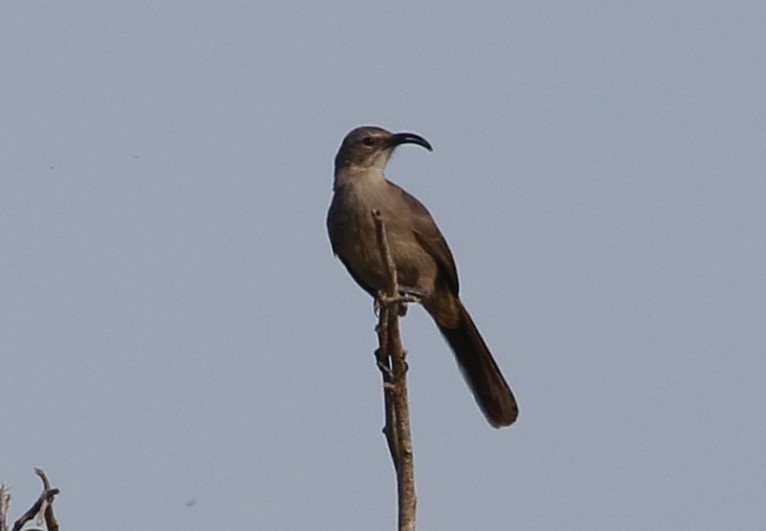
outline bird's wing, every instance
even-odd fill
[[[412,223],[414,235],[423,248],[435,259],[444,278],[453,293],[457,294],[459,290],[459,284],[456,266],[452,254],[446,241],[426,207],[415,198],[404,190],[397,186],[401,192],[404,200],[408,205],[413,216]]]

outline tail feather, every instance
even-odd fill
[[[465,308],[458,301],[460,316],[456,327],[444,326],[437,321],[437,325],[453,351],[462,373],[473,394],[476,401],[489,422],[495,427],[507,426],[513,423],[518,415],[518,407],[512,392],[473,321]]]

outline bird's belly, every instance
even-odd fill
[[[363,284],[376,291],[384,289],[387,283],[387,274],[380,247],[377,241],[374,225],[371,221],[369,227],[348,225],[340,253],[353,273]],[[434,287],[424,280],[436,278],[436,263],[431,256],[426,253],[411,233],[398,230],[392,226],[390,230],[386,229],[389,251],[397,271],[397,279],[400,287],[414,288],[423,291],[431,291]]]
[[[360,285],[365,289],[374,293],[386,287],[387,281],[387,274],[372,215],[373,209],[381,212],[390,253],[397,270],[398,282],[400,286],[430,292],[433,288],[433,282],[437,275],[437,264],[433,257],[427,252],[416,238],[412,228],[412,220],[408,218],[409,210],[402,205],[391,201],[391,197],[384,194],[387,190],[374,183],[367,185],[362,183],[344,195],[335,198],[340,202],[335,210],[340,215],[336,216],[334,245],[337,253]]]

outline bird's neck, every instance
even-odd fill
[[[372,167],[363,168],[357,167],[338,168],[335,173],[333,190],[338,191],[344,189],[367,188],[373,188],[381,186],[387,183],[387,181],[382,168]]]

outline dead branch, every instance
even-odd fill
[[[379,348],[376,352],[377,363],[381,371],[383,382],[385,410],[385,421],[384,432],[397,476],[398,512],[398,531],[414,531],[416,519],[416,497],[414,477],[414,461],[411,434],[406,375],[408,368],[406,362],[406,353],[402,345],[399,328],[400,305],[417,300],[409,296],[400,297],[396,269],[391,256],[384,225],[380,212],[376,210],[372,214],[381,255],[386,266],[388,279],[385,291],[380,293],[378,297],[380,311],[377,329]]]
[[[0,487],[0,531],[7,531],[7,516],[10,504],[10,492],[8,488],[3,484]]]
[[[35,468],[35,473],[40,477],[43,484],[43,490],[40,496],[30,509],[15,522],[12,531],[20,531],[25,524],[36,517],[45,522],[46,527],[48,531],[59,531],[58,523],[53,512],[53,503],[55,496],[61,492],[58,488],[51,488],[50,483],[44,471],[39,468]],[[3,521],[4,530],[7,529]]]

